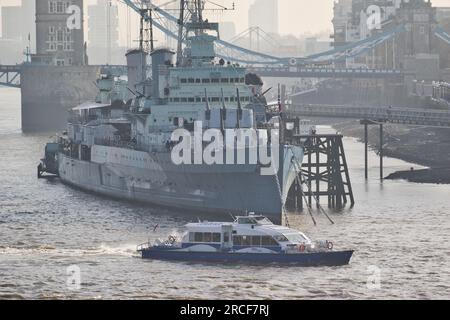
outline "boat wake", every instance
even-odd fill
[[[48,245],[32,245],[28,246],[24,245],[8,246],[0,246],[0,255],[11,256],[49,255],[54,256],[80,257],[87,256],[127,256],[131,257],[136,255],[136,244],[126,244],[112,245],[102,244],[98,246],[77,249],[75,248],[60,248]]]

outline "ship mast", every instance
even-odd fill
[[[184,23],[185,9],[186,1],[184,0],[180,0],[180,14],[178,22],[178,36],[177,57],[177,66],[181,65],[182,61],[182,47],[183,41],[184,27]]]

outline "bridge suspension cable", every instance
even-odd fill
[[[217,56],[226,60],[251,65],[303,65],[327,62],[332,63],[355,57],[364,54],[398,34],[406,30],[404,26],[402,25],[365,39],[321,53],[305,57],[297,58],[292,58],[278,57],[244,48],[232,43],[219,39],[215,41]],[[165,34],[168,38],[178,39],[178,35],[173,30],[177,29],[179,19],[157,5],[153,4],[151,0],[120,0],[129,6],[135,11],[139,13],[141,4],[143,3],[164,19],[153,19],[154,27],[158,29]],[[441,30],[437,29],[436,34],[438,37],[450,44],[450,36]],[[150,19],[147,15],[146,19]]]

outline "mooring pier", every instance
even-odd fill
[[[320,207],[326,198],[329,208],[340,210],[350,203],[352,208],[355,203],[348,166],[343,143],[343,135],[339,134],[318,134],[314,132],[310,134],[300,134],[299,127],[299,118],[286,120],[296,123],[294,133],[284,135],[285,139],[290,143],[294,145],[300,145],[304,147],[305,153],[301,167],[296,169],[298,176],[294,185],[290,192],[289,197],[290,201],[289,205],[293,206],[297,209],[302,210],[307,206],[312,209],[313,203]]]

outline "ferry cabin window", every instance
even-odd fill
[[[196,81],[196,83],[201,83],[201,79],[197,78]]]
[[[270,236],[234,236],[233,239],[233,244],[236,246],[250,246],[259,247],[274,246],[278,246],[278,243]]]
[[[211,79],[211,83],[219,83],[219,79]]]
[[[222,78],[221,81],[221,83],[229,83],[229,79],[227,78]]]
[[[221,234],[219,233],[201,233],[197,232],[195,233],[191,232],[190,234],[189,232],[189,241],[191,242],[204,243],[220,243],[221,241]]]
[[[212,242],[212,234],[210,233],[204,233],[203,236],[203,242],[207,242],[208,243]]]
[[[187,83],[187,79],[183,78],[179,81],[181,81],[181,83]]]
[[[202,79],[202,83],[210,83],[210,79]]]
[[[188,81],[188,83],[195,83],[195,79],[193,78],[189,78]]]
[[[251,239],[251,244],[252,246],[256,246],[260,247],[261,245],[261,236],[252,236]]]
[[[283,235],[278,235],[273,237],[275,238],[274,239],[278,242],[288,242],[289,240]]]
[[[195,98],[188,98],[188,102],[195,102]]]
[[[262,236],[261,243],[262,246],[278,246],[278,244],[272,237],[268,236]]]
[[[219,233],[213,233],[212,236],[212,242],[217,243],[221,242],[221,234]]]
[[[296,243],[304,243],[308,241],[302,234],[292,233],[294,234],[286,234],[285,237],[290,241]]]

